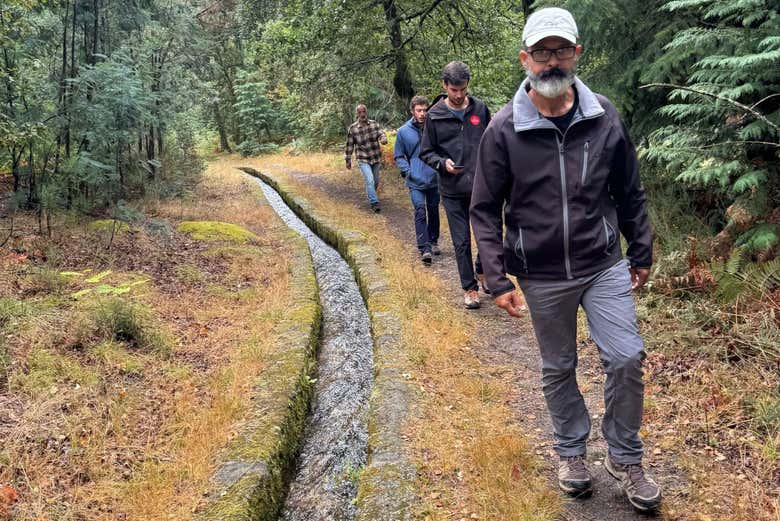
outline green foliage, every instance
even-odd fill
[[[233,107],[237,119],[242,128],[245,138],[237,147],[240,152],[245,155],[253,155],[277,149],[276,143],[285,141],[289,132],[288,117],[280,103],[268,97],[266,84],[257,80],[257,74],[249,74],[243,71],[239,71],[235,89],[236,95],[236,101]]]
[[[716,295],[722,303],[731,303],[740,298],[759,299],[780,286],[780,258],[762,264],[748,262],[748,249],[739,247],[734,249],[727,261],[713,261],[710,266],[717,283]]]
[[[36,209],[42,219],[62,210],[88,211],[108,207],[118,200],[143,195],[149,186],[169,180],[162,176],[166,149],[180,152],[185,147],[189,154],[180,153],[176,159],[192,154],[192,140],[181,139],[182,132],[168,130],[177,114],[190,110],[198,96],[191,95],[194,75],[184,65],[192,58],[184,51],[197,33],[189,0],[99,3],[54,3],[35,0],[8,0],[0,14],[0,168],[9,168],[14,176],[15,203]],[[184,167],[196,174],[200,171],[192,160]]]
[[[768,217],[777,206],[780,189],[777,161],[780,154],[780,100],[777,96],[780,85],[780,15],[768,1],[756,0],[737,2],[721,0],[667,2],[662,9],[684,18],[696,17],[697,24],[679,32],[665,47],[664,60],[682,64],[691,63],[687,85],[672,85],[669,101],[659,112],[674,122],[649,134],[649,146],[642,151],[643,157],[666,168],[678,182],[690,187],[708,190],[721,200],[723,208],[730,205],[750,214],[748,226],[728,225],[736,244],[754,252],[768,252],[778,245],[778,226],[768,221]]]

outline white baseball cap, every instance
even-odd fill
[[[551,36],[555,36],[563,38],[575,44],[578,37],[578,31],[576,23],[571,13],[564,9],[552,7],[550,8],[544,8],[531,14],[526,21],[523,31],[522,38],[524,45],[531,46],[543,39]]]

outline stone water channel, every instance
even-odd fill
[[[311,411],[304,434],[295,476],[290,488],[281,519],[285,521],[350,520],[355,519],[355,506],[353,501],[356,496],[358,471],[366,464],[368,403],[373,377],[373,345],[368,314],[351,269],[338,252],[326,244],[297,217],[275,190],[258,179],[252,178],[259,183],[269,203],[288,226],[307,240],[313,259],[322,310],[322,339],[318,354],[317,372]]]

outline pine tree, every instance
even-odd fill
[[[770,0],[675,0],[664,5],[663,9],[675,16],[696,17],[698,23],[678,33],[666,47],[660,60],[666,63],[692,63],[686,85],[655,83],[647,87],[671,88],[667,103],[659,112],[674,122],[650,134],[650,145],[641,152],[643,156],[660,164],[685,186],[708,190],[725,207],[723,239],[763,256],[772,255],[778,248],[780,225],[778,162],[780,155],[780,14]]]

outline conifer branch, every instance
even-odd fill
[[[701,90],[689,87],[666,83],[650,83],[652,84],[643,85],[638,88],[643,89],[653,87],[659,87],[670,88],[687,91],[717,99],[731,104],[751,114],[756,118],[764,122],[773,128],[776,132],[780,132],[780,127],[779,127],[759,112],[748,106],[727,97]]]

